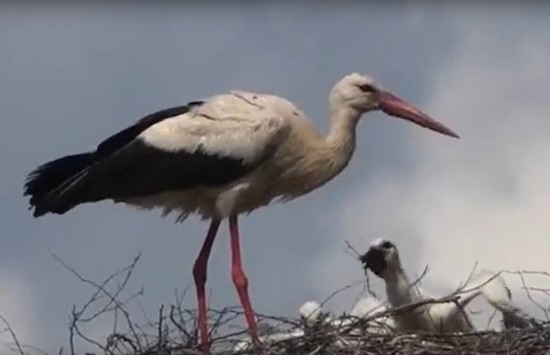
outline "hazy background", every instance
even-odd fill
[[[179,226],[155,213],[139,212],[123,206],[106,203],[79,207],[66,215],[33,219],[21,194],[25,175],[39,163],[66,154],[91,149],[101,140],[148,113],[233,88],[273,93],[289,97],[308,113],[322,132],[328,129],[326,97],[331,86],[344,75],[354,71],[371,74],[386,88],[414,103],[461,134],[461,140],[453,140],[379,114],[369,114],[359,127],[357,153],[347,170],[324,188],[287,205],[274,205],[241,219],[244,258],[254,308],[263,313],[292,316],[306,299],[323,299],[336,289],[364,278],[358,262],[346,252],[346,239],[362,252],[375,237],[393,238],[411,275],[421,272],[427,263],[432,268],[424,286],[435,291],[449,291],[466,278],[476,261],[488,268],[549,270],[550,228],[550,99],[550,35],[549,6],[535,3],[455,6],[413,2],[381,6],[361,4],[280,5],[267,3],[260,4],[162,5],[0,5],[0,158],[3,166],[0,190],[0,314],[7,318],[23,342],[54,352],[57,347],[67,344],[69,313],[73,304],[81,305],[93,291],[60,266],[47,250],[51,250],[86,277],[99,282],[143,252],[128,292],[144,287],[141,305],[154,316],[161,304],[174,301],[174,292],[192,285],[191,268],[208,226],[192,218]],[[212,307],[223,307],[238,304],[230,278],[228,231],[224,223],[212,255],[208,284],[212,291]],[[328,307],[336,312],[349,309],[361,291],[360,286],[333,300]],[[528,302],[517,278],[507,277],[515,298],[533,313],[538,310]],[[106,335],[111,328],[111,319],[101,319],[86,328],[92,336]],[[184,306],[195,308],[194,290],[190,290]],[[9,342],[8,333],[1,333],[0,341]]]

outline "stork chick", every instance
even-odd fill
[[[407,312],[395,314],[393,318],[399,331],[425,331],[433,333],[447,333],[470,332],[475,330],[468,315],[465,311],[465,307],[481,294],[491,306],[500,311],[509,324],[522,324],[526,321],[521,311],[512,303],[510,291],[501,277],[497,274],[489,270],[481,270],[472,276],[459,294],[458,302],[434,303],[429,303]],[[388,299],[392,308],[398,307],[418,302],[425,299],[416,286],[412,285],[402,266],[398,250],[395,244],[388,240],[378,239],[372,243],[369,249],[360,259],[365,269],[371,270],[374,274],[384,280]]]
[[[369,294],[360,298],[356,303],[350,313],[351,317],[362,318],[367,318],[386,311],[390,308],[385,303]],[[376,318],[370,321],[367,328],[367,332],[381,334],[386,334],[394,330],[395,326],[395,323],[393,319],[390,315],[384,315]]]
[[[307,301],[301,306],[299,312],[301,318],[307,327],[313,327],[322,322],[323,326],[324,324],[336,329],[342,329],[351,326],[359,320],[369,317],[387,310],[386,304],[371,296],[364,296],[355,304],[349,315],[338,318],[334,318],[326,312],[323,312],[322,306],[316,301]],[[385,334],[395,326],[390,316],[383,316],[370,321],[365,329],[369,333]]]

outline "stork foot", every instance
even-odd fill
[[[211,346],[209,342],[208,343],[204,343],[200,342],[198,346],[199,351],[200,351],[206,354],[210,354],[210,352]]]
[[[255,349],[258,349],[263,347],[263,345],[262,341],[261,341],[259,336],[256,334],[252,335],[251,333],[251,337],[252,343]]]
[[[211,341],[206,323],[201,323],[203,324],[198,324],[198,347],[199,351],[206,353],[210,353],[211,345]]]

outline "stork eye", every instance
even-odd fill
[[[381,246],[382,248],[387,249],[393,248],[394,244],[388,241],[385,241],[385,242],[381,244]]]
[[[378,89],[374,86],[370,84],[363,84],[358,86],[361,91],[368,93],[374,93],[378,92]]]

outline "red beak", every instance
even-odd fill
[[[460,137],[447,127],[433,119],[415,107],[387,91],[381,91],[379,94],[379,105],[381,110],[387,114],[396,117],[402,118],[421,126],[451,137],[458,138]]]

